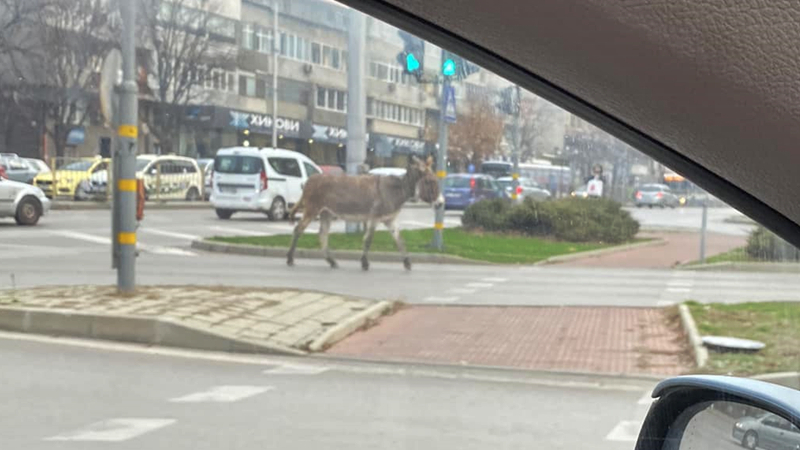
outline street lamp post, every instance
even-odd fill
[[[277,132],[278,86],[278,57],[280,50],[280,38],[278,18],[279,14],[278,3],[276,0],[273,4],[273,56],[272,79],[272,129],[271,144],[272,148],[277,148]]]

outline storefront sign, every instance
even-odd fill
[[[244,112],[231,110],[229,112],[230,120],[229,125],[238,129],[248,129],[256,133],[271,133],[273,126],[273,121],[271,115]],[[300,121],[288,118],[277,117],[275,127],[278,132],[288,136],[297,137],[300,131]]]
[[[347,139],[348,134],[345,128],[324,125],[312,124],[313,132],[311,139],[327,142],[344,143]]]
[[[370,135],[371,146],[375,149],[378,156],[384,157],[388,157],[394,154],[423,154],[425,151],[425,142],[420,140],[379,134],[375,133]]]

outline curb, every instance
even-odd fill
[[[656,246],[662,246],[667,244],[666,239],[653,239],[648,241],[622,245],[610,247],[602,249],[588,251],[565,255],[554,256],[533,264],[534,265],[541,265],[561,263],[575,260],[592,258],[635,249],[640,248]]]
[[[349,319],[330,328],[307,346],[311,352],[317,352],[322,351],[348,336],[357,330],[368,324],[372,321],[388,313],[393,307],[393,303],[386,301],[381,301]]]
[[[283,247],[270,247],[242,244],[234,244],[210,241],[205,239],[193,240],[190,248],[211,252],[265,257],[286,258],[288,249]],[[489,262],[477,261],[450,255],[443,255],[424,253],[410,253],[409,257],[416,263],[443,264],[484,265],[495,265]],[[375,262],[402,262],[403,257],[400,253],[392,252],[369,252],[369,260]],[[331,250],[330,254],[334,259],[361,261],[362,251],[342,250]],[[323,252],[318,249],[299,249],[295,250],[295,258],[310,259],[323,259]]]
[[[678,305],[682,326],[686,333],[694,355],[697,368],[704,368],[708,359],[708,351],[704,346],[695,322],[688,307],[684,304]]]
[[[133,316],[78,313],[61,310],[45,310],[33,308],[0,307],[0,329],[8,331],[96,339],[212,351],[282,355],[306,355],[306,352],[275,344],[266,344],[219,333],[213,333],[193,328],[168,319]]]
[[[796,263],[785,263],[763,262],[739,263],[727,261],[723,262],[676,266],[675,269],[682,270],[712,271],[717,270],[721,271],[742,272],[786,273],[800,273],[800,264]]]
[[[210,203],[201,201],[195,202],[175,201],[171,202],[163,201],[160,202],[154,201],[145,203],[145,214],[147,210],[176,210],[213,209]],[[111,204],[107,202],[97,202],[87,201],[83,202],[61,201],[57,200],[51,203],[51,210],[110,210]]]

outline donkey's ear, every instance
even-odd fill
[[[433,157],[432,155],[428,155],[427,160],[426,158],[426,163],[429,168],[432,167],[434,162]]]

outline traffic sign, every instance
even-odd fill
[[[451,85],[446,85],[443,90],[443,94],[444,116],[444,120],[449,123],[455,123],[457,118],[456,113],[455,87]]]

